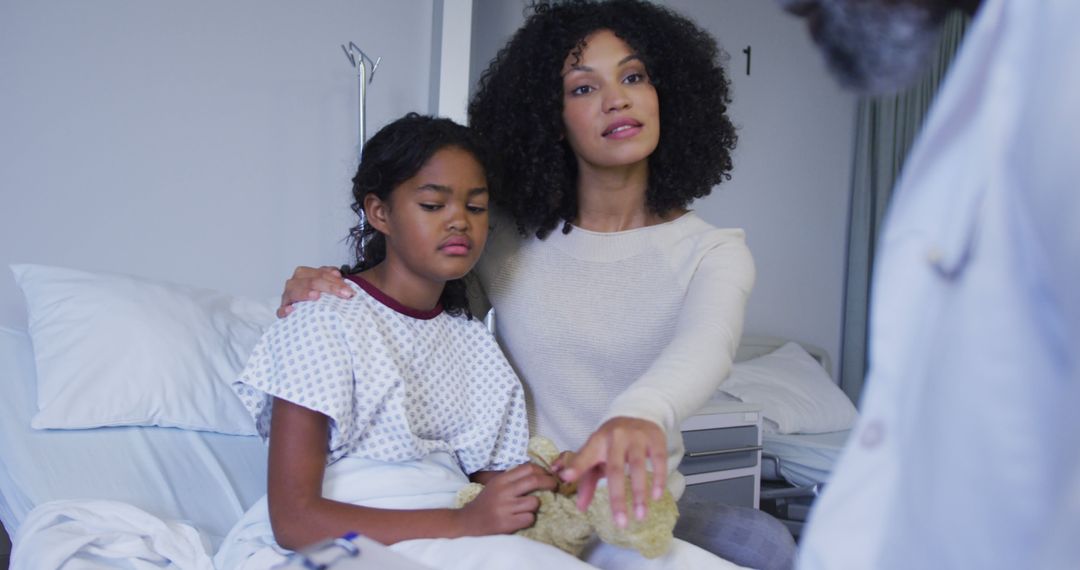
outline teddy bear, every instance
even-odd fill
[[[678,515],[676,500],[666,489],[661,499],[650,502],[647,516],[642,521],[630,516],[626,528],[620,528],[615,524],[611,513],[610,502],[606,486],[598,487],[586,512],[578,511],[576,504],[576,489],[574,485],[563,483],[554,491],[541,490],[531,493],[541,500],[533,526],[519,530],[516,534],[555,546],[577,557],[595,534],[603,542],[636,550],[648,559],[664,555],[670,548],[673,540],[673,531]],[[541,436],[534,436],[529,440],[528,451],[531,462],[551,471],[551,465],[560,454],[553,441]],[[471,483],[459,491],[456,506],[460,508],[477,496],[484,487],[477,483]],[[633,512],[631,495],[627,493],[627,512]],[[652,485],[650,473],[648,484]]]

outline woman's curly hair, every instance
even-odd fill
[[[566,56],[583,48],[586,36],[601,29],[611,30],[642,58],[659,99],[661,124],[658,147],[650,157],[646,206],[657,215],[687,206],[695,199],[710,194],[712,187],[729,178],[737,133],[726,112],[730,101],[729,81],[720,60],[727,59],[712,37],[690,20],[663,7],[641,0],[569,0],[554,5],[534,4],[531,15],[484,72],[468,109],[469,123],[500,153],[502,190],[492,194],[493,202],[513,216],[522,235],[533,233],[544,239],[562,220],[565,234],[577,214],[577,161],[564,136],[562,70]]]
[[[474,130],[458,124],[451,120],[410,113],[383,127],[365,144],[361,160],[353,180],[351,209],[358,215],[358,224],[350,229],[349,241],[355,252],[355,265],[341,267],[343,274],[359,273],[381,263],[386,257],[386,237],[372,226],[363,214],[365,197],[371,193],[384,202],[389,201],[391,193],[402,183],[416,175],[438,151],[448,147],[456,147],[470,153],[482,167],[486,175],[489,193],[497,186],[492,174],[494,168],[488,146]],[[465,282],[464,278],[447,281],[439,300],[444,311],[452,315],[471,319]]]

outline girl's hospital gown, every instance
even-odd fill
[[[362,280],[350,283],[356,294],[348,300],[326,295],[315,301],[298,304],[293,314],[273,324],[254,349],[246,367],[233,387],[254,417],[261,437],[269,438],[272,398],[281,398],[326,415],[329,419],[328,463],[322,493],[329,499],[372,507],[402,509],[451,508],[458,490],[469,482],[467,474],[483,470],[504,470],[526,461],[528,433],[523,388],[483,323],[435,310],[426,313],[404,307]],[[389,548],[434,568],[584,568],[591,567],[555,548],[517,536],[497,535],[451,539],[421,539],[399,542]],[[218,568],[267,568],[281,561],[287,553],[274,542],[265,496],[242,517],[226,538],[214,561]],[[591,549],[590,562],[614,568],[734,567],[688,544],[679,542],[665,558],[649,561],[630,551],[604,545]]]

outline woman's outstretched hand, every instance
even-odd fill
[[[645,519],[650,494],[652,500],[660,499],[666,486],[667,466],[667,438],[660,426],[651,421],[626,417],[616,417],[607,421],[592,435],[577,453],[560,455],[552,467],[562,480],[577,483],[577,507],[584,511],[591,502],[600,479],[606,477],[613,519],[619,527],[625,527],[628,521],[626,510],[626,468],[628,464],[635,519]],[[653,479],[651,489],[647,489],[647,462],[652,464]]]
[[[343,298],[351,298],[354,291],[347,285],[338,268],[329,266],[325,266],[318,268],[299,266],[295,270],[292,276],[286,283],[277,314],[278,318],[283,318],[294,310],[293,304],[297,302],[316,300],[323,293],[331,293]]]
[[[535,520],[536,512],[539,507],[539,498],[528,494],[539,489],[552,490],[557,486],[556,478],[537,465],[531,464],[523,464],[486,479],[484,488],[477,497],[460,509],[461,527],[469,535],[507,534],[531,526]]]

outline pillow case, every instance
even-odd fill
[[[850,400],[834,383],[818,362],[796,343],[790,341],[769,354],[734,364],[729,378],[721,384],[720,391],[744,402],[760,404],[762,408],[763,430],[769,433],[820,433],[850,429],[857,417],[857,412]]]
[[[21,264],[12,266],[17,283],[25,295],[37,374],[37,412],[30,425],[37,429],[79,429],[106,426],[161,426],[244,435],[256,435],[253,420],[228,385],[239,373],[255,343],[274,318],[272,305],[218,292],[118,274],[97,273],[39,265]]]

